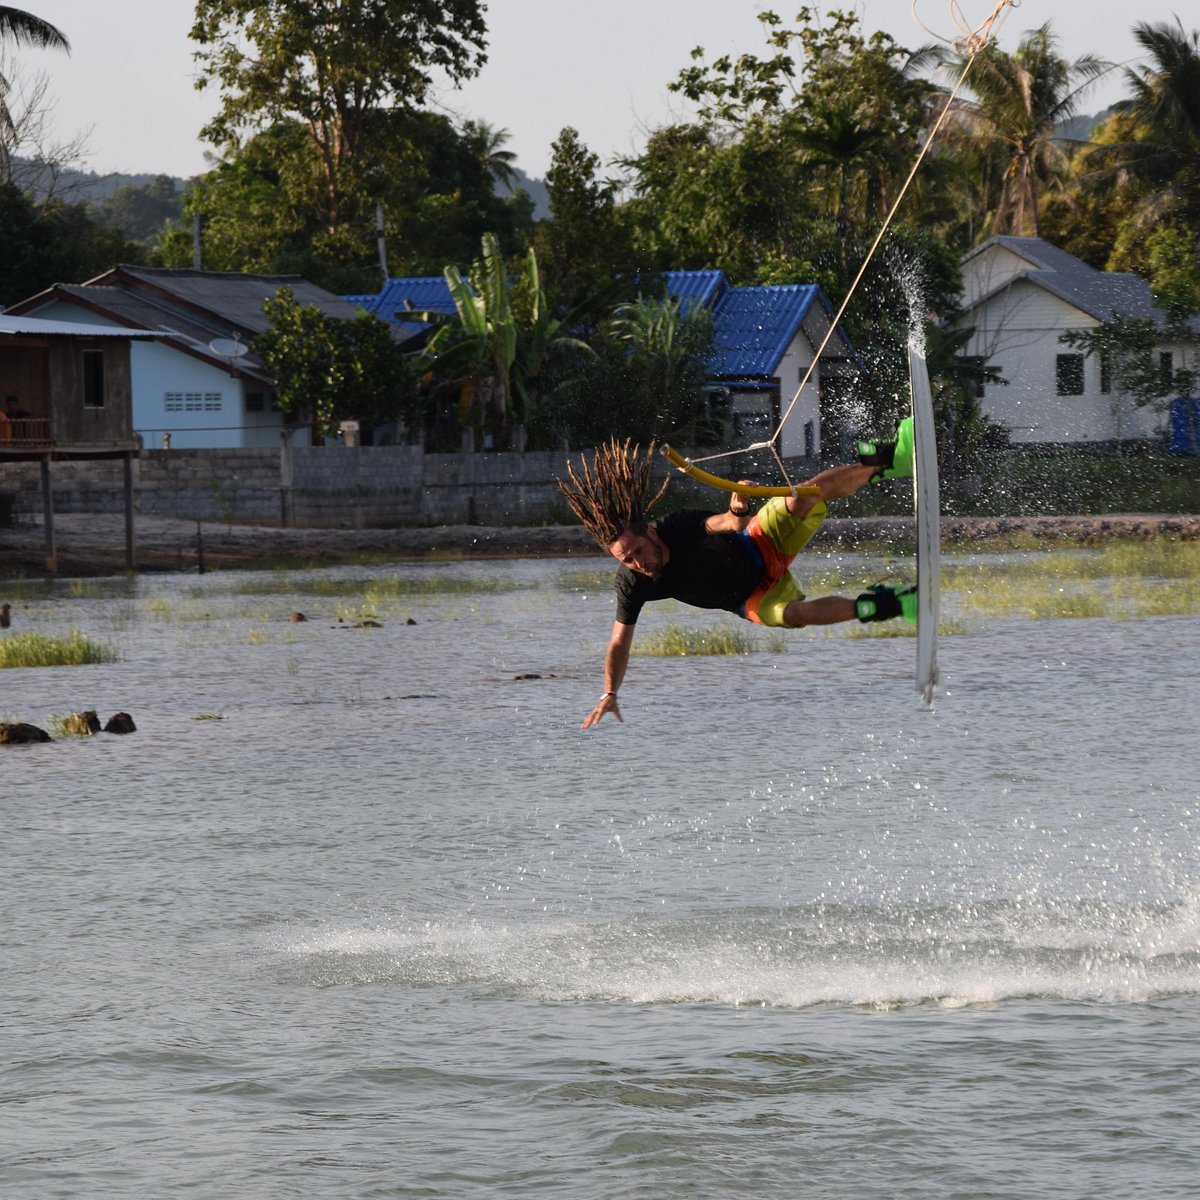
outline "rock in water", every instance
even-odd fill
[[[0,723],[0,744],[24,744],[46,742],[53,740],[47,732],[35,726],[24,723]]]
[[[105,732],[117,734],[128,734],[136,731],[136,726],[130,714],[123,712],[119,712],[111,716],[103,728]]]
[[[95,710],[88,710],[71,714],[62,720],[62,733],[77,736],[89,736],[93,733],[100,731],[101,726]]]

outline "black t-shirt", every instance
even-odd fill
[[[704,526],[711,512],[684,510],[669,515],[654,523],[654,529],[669,549],[669,559],[659,576],[653,579],[623,566],[619,568],[615,583],[617,602],[616,620],[623,624],[634,625],[643,605],[651,601],[674,598],[696,607],[737,612],[762,580],[763,565],[749,540],[736,532],[707,533]]]

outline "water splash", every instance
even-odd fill
[[[992,902],[890,910],[853,906],[814,906],[767,914],[608,922],[499,923],[472,918],[362,927],[332,926],[279,946],[281,971],[312,987],[392,985],[416,989],[464,989],[475,996],[522,998],[559,1002],[704,1003],[800,1008],[830,1003],[885,1008],[933,1003],[947,1008],[1032,998],[1109,1003],[1141,1003],[1171,995],[1200,993],[1200,896],[1177,902],[1119,908],[1091,902]]]

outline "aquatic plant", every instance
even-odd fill
[[[65,636],[56,636],[33,632],[18,634],[0,639],[0,668],[70,666],[114,662],[118,656],[111,645],[90,640],[76,629]]]
[[[532,588],[535,584],[491,577],[470,578],[459,576],[447,576],[431,572],[416,576],[381,580],[332,576],[295,577],[279,573],[270,578],[238,582],[226,590],[232,595],[282,595],[344,597],[360,595],[373,602],[393,598],[446,594],[497,594]]]
[[[667,625],[643,638],[635,640],[632,651],[635,655],[664,657],[716,655],[743,655],[753,653],[757,648],[755,640],[738,628],[721,626],[701,629],[691,629],[675,625]]]

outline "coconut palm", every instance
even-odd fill
[[[994,220],[995,232],[1040,236],[1039,193],[1044,189],[1061,187],[1059,172],[1067,164],[1066,140],[1054,136],[1057,125],[1076,114],[1085,91],[1113,66],[1090,54],[1069,62],[1058,55],[1056,39],[1049,22],[1023,36],[1016,51],[1012,55],[990,44],[978,54],[967,77],[967,86],[975,98],[958,102],[954,111],[959,132],[1003,145],[1005,162],[1002,186]],[[948,62],[960,72],[967,62],[961,54]]]
[[[30,13],[8,6],[0,5],[0,50],[9,42],[19,45],[53,48],[70,49],[67,38],[54,26]],[[17,138],[14,118],[7,102],[11,82],[0,71],[0,177],[8,179],[12,147]]]
[[[1141,68],[1124,72],[1134,97],[1122,105],[1115,125],[1129,136],[1091,152],[1089,163],[1114,180],[1126,175],[1150,186],[1149,208],[1155,217],[1174,210],[1188,220],[1200,216],[1200,32],[1187,33],[1177,18],[1176,25],[1139,23],[1134,28],[1134,36],[1151,60]]]
[[[67,37],[53,25],[30,13],[13,7],[0,5],[0,44],[10,42],[21,45],[70,50]]]
[[[514,166],[516,153],[503,148],[511,136],[508,130],[495,128],[483,120],[470,119],[464,122],[462,132],[464,139],[489,175],[512,192],[518,179]]]

